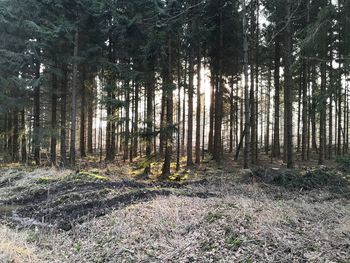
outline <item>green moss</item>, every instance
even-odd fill
[[[241,246],[243,242],[243,239],[240,238],[235,236],[232,236],[226,239],[226,243],[232,247],[237,248]]]
[[[222,212],[218,211],[213,211],[215,212],[209,212],[207,216],[206,217],[207,222],[211,224],[220,219],[223,218],[224,214],[223,216]]]
[[[48,177],[41,177],[37,179],[36,183],[39,184],[49,184],[57,181],[57,179]]]
[[[242,244],[244,240],[237,235],[232,229],[231,227],[227,226],[224,228],[225,234],[225,243],[228,245],[233,248],[239,248]]]
[[[76,173],[68,175],[65,179],[77,181],[83,180],[81,181],[110,181],[110,178],[97,174],[89,172],[87,172],[83,171],[83,172]]]

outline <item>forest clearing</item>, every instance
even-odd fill
[[[295,171],[279,168],[259,168],[251,170],[244,170],[232,167],[218,170],[208,163],[183,182],[167,182],[136,179],[127,174],[129,169],[115,167],[87,172],[61,171],[52,168],[28,170],[24,169],[3,169],[0,178],[0,219],[3,224],[0,229],[0,262],[7,262],[280,262],[348,262],[350,255],[350,191],[349,176],[334,168],[319,168]]]
[[[350,263],[350,0],[0,0],[0,263],[45,262],[229,262],[299,262]]]

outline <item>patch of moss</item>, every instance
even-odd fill
[[[46,185],[44,184],[49,184],[57,181],[57,179],[48,177],[41,177],[37,179],[36,183],[38,184],[42,184]]]
[[[209,212],[207,216],[206,217],[207,222],[211,224],[212,223],[213,223],[218,220],[223,218],[224,216],[222,212],[218,211],[213,211],[215,212]]]
[[[231,227],[227,226],[226,226],[224,230],[225,230],[225,243],[228,245],[233,248],[239,248],[242,244],[244,240],[243,239],[239,237],[239,235],[234,232]]]
[[[76,173],[68,175],[65,179],[77,181],[83,180],[81,181],[110,181],[110,178],[97,174],[89,172],[87,172],[83,171],[83,172]]]

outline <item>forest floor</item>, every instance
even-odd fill
[[[221,167],[209,162],[193,170],[184,170],[181,177],[175,177],[173,181],[162,182],[143,178],[138,173],[138,167],[118,164],[76,171],[48,168],[2,167],[0,173],[0,262],[247,262],[350,262],[350,174],[335,167],[301,168],[291,171],[277,165],[244,170],[229,164]]]

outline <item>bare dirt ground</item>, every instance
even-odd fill
[[[22,168],[0,170],[0,262],[247,262],[350,262],[350,193],[347,173],[328,168],[306,169],[291,171],[280,168],[258,168],[251,170],[243,170],[233,167],[220,168],[207,165],[190,174],[188,180],[181,182],[161,182],[134,179],[122,171],[113,168],[75,172],[67,170],[45,169],[30,170]]]

